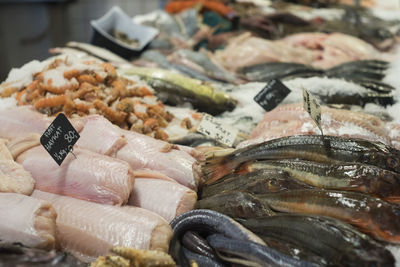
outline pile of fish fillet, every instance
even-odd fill
[[[192,209],[197,199],[196,191],[198,183],[192,170],[192,166],[196,161],[196,154],[192,148],[178,146],[140,134],[119,128],[100,115],[91,115],[84,118],[71,120],[74,126],[81,136],[74,148],[75,157],[70,153],[59,167],[40,143],[40,136],[50,124],[51,118],[25,106],[0,110],[1,130],[0,190],[1,208],[0,236],[2,241],[19,242],[26,246],[49,249],[56,247],[71,253],[80,259],[87,262],[107,253],[111,247],[118,246],[167,251],[172,232],[169,222],[178,215]]]

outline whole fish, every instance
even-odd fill
[[[239,222],[249,229],[257,234],[267,242],[272,238],[279,243],[287,243],[291,245],[293,250],[293,256],[297,254],[295,250],[303,252],[301,258],[304,260],[314,260],[320,257],[320,262],[315,262],[322,265],[339,266],[394,266],[394,259],[392,254],[380,244],[368,236],[359,232],[354,228],[349,225],[338,220],[325,217],[290,214],[285,214],[268,217],[239,220]],[[307,257],[308,253],[311,256]]]
[[[170,224],[174,232],[174,234],[170,243],[169,253],[180,266],[190,266],[189,261],[184,254],[183,245],[182,247],[181,241],[183,237],[187,232],[192,231],[200,232],[207,235],[218,234],[237,240],[242,240],[251,241],[257,244],[265,245],[265,243],[257,236],[232,219],[218,212],[210,210],[192,210],[194,211],[187,212],[175,218]]]
[[[394,243],[400,243],[400,206],[386,202],[380,199],[356,192],[339,191],[304,189],[265,194],[255,196],[257,199],[275,211],[327,216],[339,219],[355,226],[360,230],[379,240]]]
[[[261,165],[261,169],[244,174],[235,174],[229,175],[219,180],[212,184],[205,186],[200,190],[201,198],[205,198],[214,195],[226,192],[240,190],[248,191],[255,194],[259,194],[286,190],[307,188],[308,186],[291,178],[288,173],[277,168],[263,168]]]
[[[304,78],[316,76],[345,79],[345,80],[362,86],[366,89],[371,90],[371,94],[375,92],[383,94],[382,97],[386,94],[388,94],[394,90],[392,86],[381,81],[386,76],[385,72],[389,67],[389,62],[378,60],[359,60],[357,61],[347,62],[326,70],[321,69],[297,63],[277,62],[263,63],[245,67],[239,70],[248,80],[253,81],[266,82],[275,79],[285,79]]]
[[[350,191],[356,191],[369,194],[387,200],[385,201],[400,203],[400,174],[379,168],[375,166],[358,163],[337,163],[331,164],[293,159],[285,159],[283,160],[275,160],[256,162],[251,165],[251,170],[264,169],[273,169],[285,171],[293,178],[316,187],[328,189],[332,189]]]
[[[125,75],[137,75],[145,80],[157,91],[160,98],[164,100],[164,102],[176,105],[188,102],[201,111],[206,111],[211,114],[215,115],[234,108],[237,101],[233,99],[227,94],[217,90],[213,86],[194,79],[188,78],[178,74],[161,69],[145,68],[132,68],[125,71]]]
[[[228,192],[219,194],[199,200],[196,204],[195,208],[200,209],[208,209],[213,210],[234,218],[250,218],[268,216],[272,216],[276,214],[269,208],[268,204],[263,203],[257,196],[247,192],[237,191]]]
[[[223,155],[209,159],[201,164],[204,177],[208,184],[232,172],[244,162],[265,159],[282,159],[295,158],[325,163],[350,162],[357,162],[376,166],[388,170],[400,173],[400,152],[392,147],[376,142],[376,143],[360,139],[352,138],[345,138],[334,136],[308,135],[299,135],[279,138],[239,149],[227,155]]]
[[[283,266],[288,267],[308,267],[317,266],[317,265],[301,260],[296,259],[284,254],[269,247],[252,242],[241,240],[237,240],[230,238],[228,238],[218,234],[213,234],[208,237],[207,240],[213,248],[221,254],[221,252],[223,253],[220,257],[226,261],[233,263],[243,264],[245,266],[251,266],[260,267],[264,266],[279,267]]]

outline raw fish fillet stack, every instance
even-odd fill
[[[277,138],[288,136],[310,134],[320,134],[320,130],[307,112],[306,112],[301,104],[289,104],[279,106],[273,110],[265,114],[263,119],[252,132],[249,139],[239,144],[238,147],[244,147],[250,145],[259,143]],[[393,141],[386,128],[386,124],[377,117],[372,115],[345,110],[329,108],[322,105],[321,110],[321,122],[324,135],[329,135],[358,138],[369,140],[374,142],[379,141],[385,144],[395,146],[395,138]]]
[[[196,192],[173,181],[169,181],[157,179],[143,178],[135,178],[135,185],[127,205],[141,207],[154,212],[158,214],[169,222],[177,216],[185,212],[193,209],[197,199]]]
[[[37,146],[26,151],[19,156],[17,160],[24,168],[30,172],[36,181],[36,189],[61,195],[65,195],[85,200],[104,204],[119,205],[126,203],[132,190],[134,182],[134,177],[131,168],[126,162],[79,148],[73,149],[77,159],[70,153],[66,158],[60,167],[42,146]]]
[[[78,146],[101,154],[112,155],[129,163],[136,174],[140,171],[140,177],[154,177],[162,179],[172,179],[192,189],[197,189],[197,182],[195,178],[192,167],[196,160],[193,156],[189,154],[191,150],[190,148],[184,149],[178,146],[173,146],[166,142],[149,137],[148,136],[120,129],[101,116],[95,115],[86,117],[83,121],[84,127],[80,134],[81,138],[77,143]],[[101,144],[98,140],[102,140]]]
[[[46,201],[41,200],[20,194],[12,193],[0,193],[0,240],[7,242],[18,242],[26,246],[47,249],[51,249],[55,247],[56,219],[57,215],[51,204]]]
[[[12,155],[7,146],[7,141],[4,139],[0,139],[0,192],[18,193],[28,195],[30,195],[34,189],[35,182],[30,173],[24,169],[21,165],[15,162]]]
[[[62,249],[72,253],[82,260],[89,261],[94,257],[106,254],[112,246],[120,246],[131,247],[139,249],[154,249],[163,251],[167,251],[170,240],[172,236],[172,230],[168,223],[161,217],[147,210],[135,207],[126,206],[122,207],[103,205],[35,190],[32,196],[35,198],[45,200],[51,202],[58,215],[57,220],[58,242]]]
[[[81,137],[74,148],[75,157],[70,153],[59,167],[39,142],[40,136],[53,120],[26,107],[0,110],[0,124],[5,125],[0,131],[0,136],[11,140],[0,140],[0,165],[0,190],[4,180],[2,170],[8,175],[13,174],[13,178],[6,181],[22,186],[30,186],[24,193],[31,194],[36,180],[36,189],[32,196],[49,201],[57,212],[57,236],[58,244],[63,250],[71,252],[85,261],[89,261],[94,257],[106,254],[112,246],[122,246],[143,249],[156,249],[167,251],[172,232],[168,222],[180,214],[192,209],[197,199],[196,192],[192,190],[198,187],[191,167],[196,161],[196,153],[189,147],[177,146],[140,134],[120,129],[101,116],[93,115],[80,119],[71,120]],[[32,182],[20,181],[13,171],[2,166],[2,161],[7,161],[23,170],[24,167]],[[135,186],[135,175],[140,178]],[[129,206],[119,206],[127,203],[130,197]],[[17,164],[13,158],[22,165]]]

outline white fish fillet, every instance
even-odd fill
[[[78,148],[73,149],[77,158],[70,154],[65,159],[63,163],[59,166],[42,146],[38,146],[28,150],[18,157],[17,161],[22,164],[24,168],[30,172],[36,181],[36,188],[43,191],[64,195],[95,202],[106,204],[119,205],[127,202],[134,183],[134,177],[131,168],[127,163],[117,159],[102,155],[86,150]]]
[[[0,193],[0,240],[8,242],[19,242],[26,246],[47,249],[53,249],[55,244],[56,222],[57,215],[50,203],[44,201],[20,194],[10,193]]]
[[[3,139],[0,138],[0,160],[2,159],[13,160],[13,158],[7,146],[7,140]]]
[[[57,221],[58,241],[62,249],[72,253],[82,259],[90,260],[94,257],[107,254],[112,246],[119,246],[130,247],[140,249],[155,249],[164,251],[168,250],[169,242],[172,236],[172,229],[165,220],[156,214],[140,208],[126,206],[122,207],[102,205],[72,198],[56,195],[35,190],[32,196],[41,199],[51,202],[58,214]]]
[[[117,158],[127,161],[135,170],[142,169],[147,169],[155,171],[158,171],[175,180],[181,184],[192,189],[196,189],[198,182],[194,175],[192,166],[196,161],[192,156],[180,149],[172,149],[167,152],[161,152],[168,143],[163,141],[152,138],[138,133],[120,130],[123,131],[128,143],[117,152]]]
[[[9,139],[22,136],[33,133],[43,134],[46,129],[55,118],[48,117],[36,111],[33,107],[25,106],[18,107],[12,107],[5,109],[0,110],[0,137],[3,138]],[[83,126],[82,123],[78,122],[71,121],[71,122],[75,129],[79,132],[81,131]]]
[[[169,143],[141,134],[121,129],[111,123],[103,117],[98,115],[93,115],[87,121],[81,136],[86,135],[83,141],[79,143],[82,148],[101,153],[111,149],[113,153],[119,148],[116,154],[116,157],[129,163],[134,171],[140,171],[149,170],[149,174],[151,178],[155,177],[157,172],[161,173],[158,178],[162,179],[167,176],[188,187],[193,189],[197,187],[197,182],[194,177],[192,169],[192,165],[196,162],[195,158],[177,146],[173,149],[168,150],[168,152],[162,152],[166,146],[170,146]],[[125,146],[115,145],[120,142],[119,136],[122,136],[128,142]],[[99,144],[99,140],[103,140],[104,137],[106,146]],[[87,124],[89,124],[89,130],[85,130]],[[146,174],[142,171],[141,175]],[[96,126],[98,129],[96,133]]]
[[[177,183],[158,179],[136,178],[134,187],[130,198],[128,202],[128,205],[139,207],[155,212],[161,216],[169,222],[177,216],[193,209],[197,199],[196,192],[184,186]]]
[[[30,195],[34,189],[35,185],[35,181],[30,173],[24,169],[21,165],[17,163],[13,160],[0,160],[0,192],[14,193],[18,193],[28,195]]]
[[[127,142],[125,138],[121,134],[119,130],[115,127],[110,127],[110,122],[100,116],[94,115],[83,118],[84,127],[80,134],[80,138],[76,144],[81,147],[97,153],[106,155],[115,156],[118,150],[124,146]],[[97,141],[101,139],[101,142]]]
[[[10,140],[7,144],[7,146],[12,155],[12,156],[15,160],[19,155],[28,150],[36,146],[40,145],[40,135],[36,133],[32,133],[27,135],[14,138]]]

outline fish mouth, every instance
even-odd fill
[[[400,196],[388,196],[390,197],[385,197],[384,200],[390,203],[399,204],[400,204]]]

